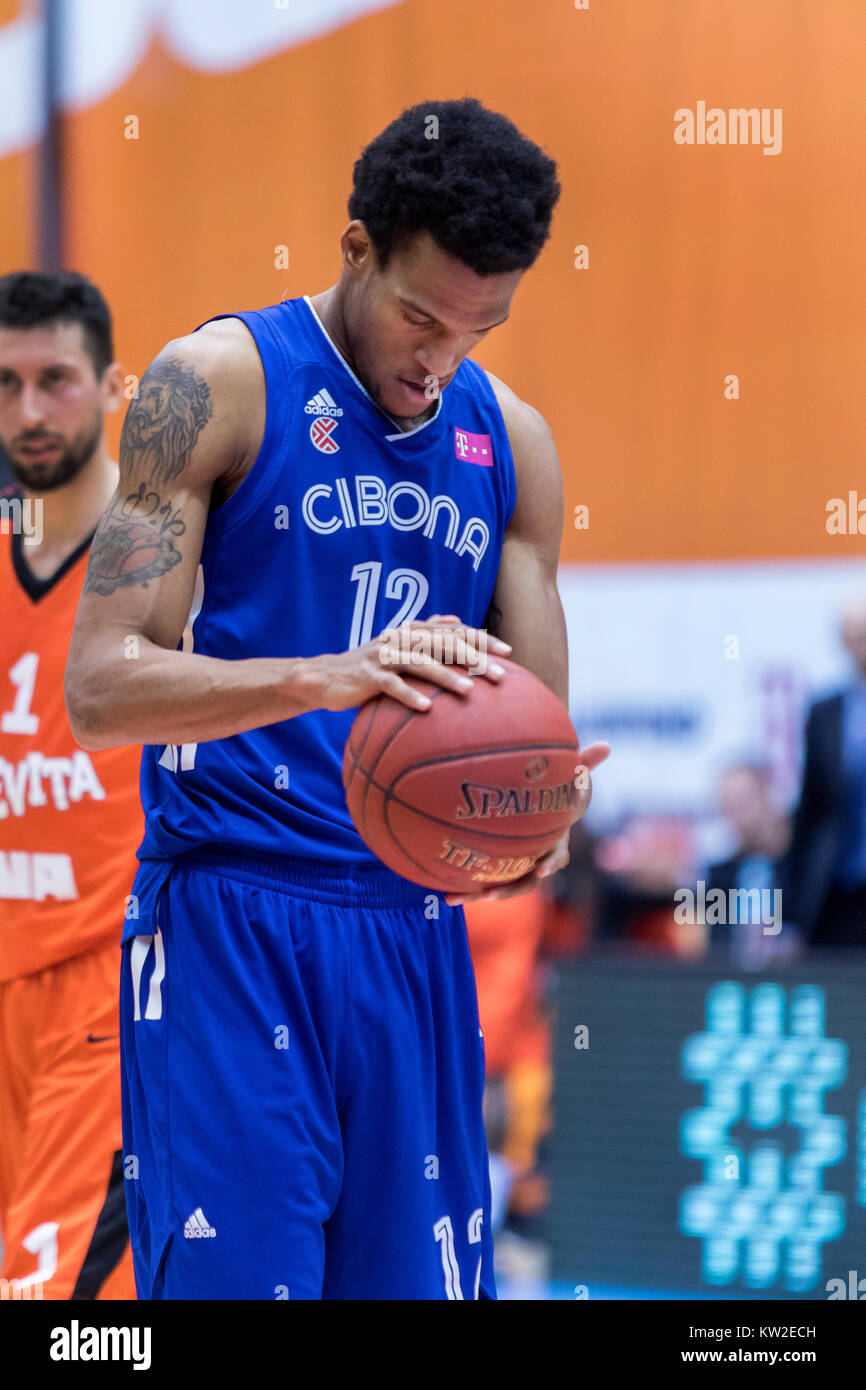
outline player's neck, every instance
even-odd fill
[[[25,491],[24,495],[32,500],[35,514],[38,519],[34,537],[24,546],[24,558],[36,578],[50,578],[65,560],[95,529],[117,486],[118,468],[109,456],[104,441],[88,463],[75,478],[61,488],[39,494]]]
[[[364,382],[349,348],[338,284],[309,299],[314,310],[333,345],[373,399],[368,383]],[[377,402],[377,408],[403,432],[414,430],[436,411],[437,403],[435,399],[429,408],[419,416],[409,417],[397,417],[386,411]]]

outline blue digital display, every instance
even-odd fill
[[[729,980],[711,987],[706,998],[706,1029],[687,1038],[682,1049],[682,1075],[705,1088],[703,1106],[684,1115],[680,1128],[681,1153],[703,1164],[703,1182],[684,1191],[679,1208],[679,1230],[702,1241],[702,1279],[710,1285],[729,1285],[739,1279],[750,1288],[814,1289],[822,1273],[822,1245],[841,1237],[846,1225],[845,1196],[824,1186],[825,1170],[839,1164],[848,1150],[845,1118],[826,1111],[827,1091],[840,1086],[848,1074],[848,1046],[842,1039],[825,1037],[825,996],[818,986],[802,985],[789,990],[770,982],[750,989]],[[761,1136],[783,1125],[791,1126],[799,1146],[787,1155],[780,1143]],[[737,1143],[732,1134],[736,1126],[751,1133]]]
[[[606,1297],[632,1292],[674,1297],[827,1299],[834,1287],[856,1288],[866,1274],[866,955],[829,954],[768,972],[733,972],[724,964],[681,965],[649,959],[590,956],[562,968],[556,1000],[553,1127],[549,1142],[553,1194],[549,1222],[554,1278]]]

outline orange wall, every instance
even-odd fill
[[[240,72],[208,76],[181,66],[157,43],[125,86],[100,105],[69,118],[70,186],[68,264],[95,277],[115,311],[119,354],[137,375],[166,339],[186,332],[207,316],[324,288],[335,279],[352,164],[362,146],[404,106],[431,97],[474,95],[505,113],[558,160],[564,189],[550,244],[518,290],[511,321],[487,339],[477,357],[540,409],[554,428],[565,475],[567,519],[563,559],[607,560],[862,554],[860,539],[826,535],[825,502],[861,484],[866,226],[864,167],[866,5],[851,0],[589,0],[589,12],[574,10],[570,0],[410,0]],[[680,147],[673,142],[674,110],[702,100],[710,105],[783,108],[783,149],[773,158],[754,147]],[[590,508],[590,529],[577,532],[568,520],[581,502]],[[739,374],[741,399],[726,401],[722,384],[727,373]],[[290,271],[273,269],[276,244],[290,246]],[[590,270],[573,269],[573,247],[589,246]],[[140,140],[122,138],[128,114],[139,117]],[[0,195],[13,173],[0,161]]]
[[[37,253],[37,215],[36,211],[37,175],[35,152],[28,150],[10,156],[0,161],[0,273],[34,264]]]

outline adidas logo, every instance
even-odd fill
[[[342,408],[338,407],[327,389],[323,387],[305,404],[305,413],[335,417],[342,416],[344,412]]]
[[[207,1238],[216,1236],[216,1231],[208,1222],[200,1206],[191,1215],[184,1224],[184,1238]]]

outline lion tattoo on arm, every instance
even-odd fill
[[[180,474],[186,466],[199,435],[212,414],[209,386],[195,371],[175,357],[155,361],[145,374],[127,412],[121,435],[121,450],[140,476],[145,473],[155,485],[169,482]]]

